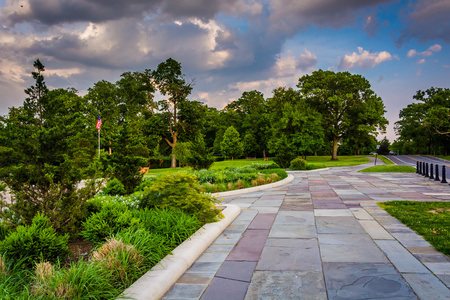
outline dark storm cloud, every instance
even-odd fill
[[[412,38],[416,39],[420,42],[424,42],[436,40],[441,40],[450,44],[450,1],[446,0],[419,0],[415,5],[410,13],[406,17],[406,29],[400,37],[399,39],[400,43]]]
[[[300,30],[305,29],[313,25],[320,27],[325,27],[340,28],[344,26],[352,25],[355,21],[358,15],[358,10],[388,2],[393,2],[390,0],[368,0],[364,1],[358,0],[342,0],[338,1],[332,0],[305,0],[301,1],[279,0],[275,0],[270,2],[271,15],[270,20],[272,24],[271,30],[278,33],[282,33],[290,35],[296,34]]]
[[[139,17],[145,14],[161,14],[167,17],[175,18],[184,17],[196,17],[203,20],[207,20],[212,18],[221,10],[233,5],[237,0],[191,0],[189,1],[181,0],[74,0],[30,0],[22,2],[18,1],[12,5],[3,10],[3,19],[10,25],[26,22],[37,23],[49,25],[78,22],[92,22],[97,23],[124,18],[130,18]]]

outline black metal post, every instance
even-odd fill
[[[446,178],[446,169],[444,164],[442,167],[442,178],[441,183],[447,183]]]
[[[419,175],[422,175],[422,162],[419,162]]]
[[[435,172],[436,170],[435,174],[436,173],[435,177],[435,181],[440,181],[439,176],[439,167],[437,163],[435,166]]]
[[[417,160],[416,165],[416,174],[420,173],[419,172],[419,163]]]
[[[430,176],[429,177],[430,179],[434,179],[433,172],[433,164],[430,164]]]
[[[426,163],[425,172],[425,177],[429,177],[429,165],[430,164]]]
[[[423,164],[422,169],[422,176],[426,176],[426,167],[425,162],[422,162],[422,166]]]

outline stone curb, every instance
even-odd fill
[[[161,262],[146,273],[122,293],[119,299],[128,298],[126,299],[145,300],[160,299],[184,273],[214,241],[222,232],[226,228],[233,222],[236,217],[240,214],[241,210],[239,206],[230,204],[224,204],[225,208],[222,212],[225,217],[218,222],[206,224],[188,239],[171,252],[174,254],[166,256]]]
[[[272,188],[278,187],[291,182],[294,180],[294,176],[288,173],[288,177],[282,180],[272,183],[254,187],[243,189],[228,191],[227,192],[215,193],[211,194],[212,196],[217,197],[224,197],[243,194],[248,193],[255,192]]]

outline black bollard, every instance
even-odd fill
[[[436,172],[435,177],[435,181],[440,181],[439,176],[439,171],[438,164],[436,164],[435,167],[435,172],[436,170],[435,174]]]
[[[444,164],[442,167],[442,178],[441,183],[447,183],[446,178],[446,169]]]
[[[416,174],[420,173],[419,172],[419,163],[417,160],[416,165]]]
[[[426,167],[425,162],[422,162],[422,176],[426,176],[426,168],[425,170]]]
[[[429,177],[430,179],[434,179],[433,172],[433,164],[430,164],[430,176]]]
[[[429,177],[429,165],[430,164],[426,163],[425,172],[425,177]]]

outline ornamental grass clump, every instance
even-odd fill
[[[118,282],[124,285],[131,284],[141,272],[140,268],[144,260],[144,259],[140,252],[132,245],[123,243],[122,241],[114,238],[111,238],[93,253],[91,258],[92,262],[97,263],[111,274],[114,281]]]

